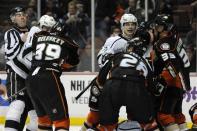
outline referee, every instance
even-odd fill
[[[7,81],[6,85],[7,89],[7,93],[8,97],[13,96],[11,95],[18,94],[16,97],[12,97],[12,99],[10,99],[10,104],[9,109],[6,116],[5,129],[5,131],[23,131],[23,130],[27,116],[29,111],[33,109],[32,103],[27,95],[26,91],[21,91],[19,94],[18,91],[25,88],[25,80],[29,72],[28,68],[23,64],[23,59],[19,59],[20,52],[21,53],[22,53],[21,49],[25,41],[26,36],[28,32],[27,23],[27,14],[25,13],[25,9],[21,7],[16,7],[12,9],[11,8],[10,17],[11,21],[13,25],[13,27],[6,32],[4,36],[5,44],[5,55],[6,63]],[[36,131],[33,129],[26,129],[29,131]]]

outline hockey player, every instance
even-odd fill
[[[161,103],[159,107],[158,118],[158,120],[162,126],[163,126],[165,131],[186,130],[187,130],[187,127],[185,121],[185,117],[182,113],[182,107],[183,93],[186,91],[190,90],[190,86],[189,71],[190,63],[184,48],[181,40],[177,32],[175,27],[170,20],[170,16],[164,14],[160,14],[156,17],[155,22],[155,35],[157,38],[157,40],[154,45],[155,58],[154,61],[154,72],[156,76],[162,76],[165,80],[167,84],[167,87],[165,91],[161,96]]]
[[[38,24],[40,25],[31,27],[30,31],[29,31],[25,42],[21,49],[21,53],[19,54],[19,58],[17,59],[22,59],[20,60],[24,62],[23,63],[30,71],[31,67],[32,55],[32,50],[31,50],[33,38],[34,34],[40,32],[41,30],[45,30],[46,27],[49,28],[50,28],[54,25],[55,25],[56,22],[54,18],[50,16],[46,15],[43,15],[39,20]],[[36,110],[32,110],[31,112],[30,110],[28,114],[30,118],[30,122],[31,123],[27,124],[27,128],[37,130],[38,125],[37,120],[37,115],[35,111]],[[43,28],[44,26],[45,28]]]
[[[125,52],[126,50],[127,44],[128,46],[128,41],[136,37],[140,37],[144,39],[146,41],[147,45],[147,47],[144,48],[147,48],[148,46],[150,41],[151,43],[152,39],[152,34],[147,31],[142,29],[143,28],[138,27],[138,25],[137,18],[132,14],[124,14],[121,18],[120,22],[121,26],[122,34],[120,35],[109,37],[106,41],[104,45],[99,52],[97,56],[98,63],[101,68],[107,61],[107,60],[110,56],[111,55],[121,52]]]
[[[21,7],[16,7],[12,9],[11,8],[10,17],[12,24],[13,22],[13,27],[6,32],[4,36],[5,44],[5,53],[6,65],[7,77],[6,81],[7,81],[6,85],[7,89],[7,96],[9,97],[13,95],[15,96],[11,97],[9,109],[6,116],[5,129],[3,130],[8,131],[22,131],[24,127],[28,112],[32,110],[34,108],[33,107],[28,95],[27,95],[26,91],[22,91],[19,93],[20,90],[25,88],[25,80],[29,72],[28,68],[24,65],[24,60],[20,58],[20,54],[22,53],[22,48],[26,39],[27,31],[28,33],[27,22],[27,14],[25,13],[25,9]],[[37,131],[37,126],[35,122],[33,125],[27,127],[27,131]]]
[[[128,49],[127,53],[121,53],[115,54],[107,64],[103,67],[99,73],[98,80],[101,83],[99,78],[102,78],[102,74],[106,74],[107,69],[110,69],[109,73],[109,77],[106,81],[102,89],[100,97],[99,108],[100,120],[100,124],[99,131],[112,131],[117,128],[119,112],[121,106],[126,106],[126,111],[129,118],[140,123],[142,125],[150,123],[154,120],[154,112],[152,100],[152,97],[147,89],[146,83],[146,79],[148,79],[148,82],[151,83],[150,81],[152,77],[152,69],[148,61],[142,57],[146,50],[142,50],[144,45],[146,48],[146,44],[143,44],[143,39],[141,42],[139,39],[138,43],[132,43],[126,48]],[[124,130],[132,130],[133,127],[128,128]]]
[[[128,45],[128,41],[137,36],[143,38],[144,42],[148,45],[143,47],[143,50],[147,50],[149,43],[150,42],[152,38],[150,34],[140,28],[138,28],[138,24],[137,19],[133,14],[125,14],[121,17],[121,21],[120,19],[122,33],[121,35],[109,37],[106,41],[104,45],[99,52],[97,57],[98,63],[101,68],[108,62],[111,57],[112,56],[117,53],[124,52],[126,51]],[[95,96],[91,91],[89,101],[90,112],[88,114],[87,119],[83,126],[81,130],[83,131],[89,128],[95,127],[99,122],[99,112],[98,108],[99,96]]]
[[[70,67],[76,65],[79,61],[79,57],[77,53],[78,49],[77,44],[67,37],[62,37],[60,33],[61,28],[57,23],[51,28],[46,28],[46,30],[35,34],[33,40],[32,47],[33,51],[32,68],[31,74],[28,77],[27,84],[27,90],[29,94],[37,113],[38,117],[38,131],[45,131],[52,130],[52,126],[54,125],[56,131],[69,131],[70,122],[67,104],[67,100],[66,100],[64,88],[60,80],[60,78],[62,71],[62,67],[69,67],[67,66],[62,66],[63,62]]]
[[[193,125],[191,130],[193,131],[197,131],[197,103],[196,103],[190,108],[189,112],[191,119],[193,123]]]
[[[56,23],[55,19],[52,16],[44,15],[42,16],[41,17],[38,22],[38,26],[35,26],[31,27],[30,31],[28,33],[25,44],[24,45],[21,50],[22,50],[21,56],[20,57],[21,59],[25,59],[24,63],[28,69],[31,69],[32,53],[32,46],[33,38],[34,34],[39,32],[43,30],[44,31],[48,28],[52,28]]]

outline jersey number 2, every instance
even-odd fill
[[[120,67],[136,67],[137,65],[136,64],[138,63],[138,59],[133,56],[126,54],[124,54],[124,59],[122,59],[122,61],[120,63]]]

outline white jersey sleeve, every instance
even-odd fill
[[[23,60],[23,64],[29,69],[31,68],[32,52],[31,50],[32,42],[34,34],[41,31],[41,29],[35,26],[33,26],[30,30],[27,36],[26,42],[24,44],[21,50],[21,52],[18,57],[20,57],[17,59],[21,59]]]
[[[97,56],[97,59],[99,67],[103,68],[102,67],[109,61],[106,58],[107,55],[111,55],[122,52],[125,52],[128,44],[126,39],[123,38],[119,36],[113,36],[108,38],[103,46],[99,52]]]
[[[24,43],[25,48],[28,48],[32,46],[32,42],[34,34],[41,31],[41,29],[39,27],[35,26],[33,26],[30,30],[27,37],[25,44]]]

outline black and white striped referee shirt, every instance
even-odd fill
[[[26,78],[29,71],[28,69],[24,64],[24,59],[20,59],[19,56],[19,55],[21,52],[22,54],[21,49],[24,44],[24,43],[21,39],[25,32],[20,31],[17,27],[13,27],[5,33],[4,37],[5,45],[5,53],[6,65],[8,69],[10,68],[15,71],[18,75],[25,79]]]

